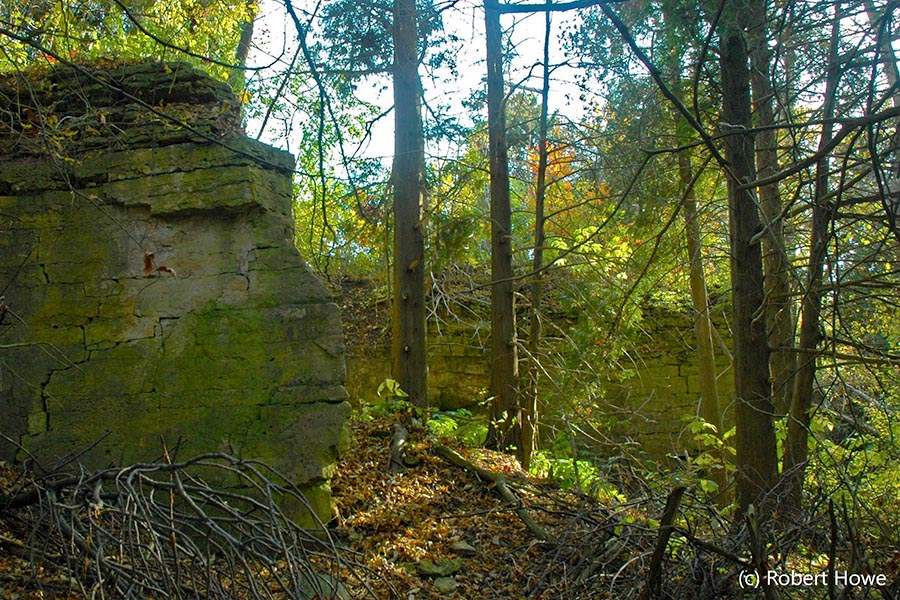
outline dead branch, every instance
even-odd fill
[[[671,535],[674,530],[673,525],[683,495],[686,489],[683,485],[673,489],[667,498],[666,504],[660,520],[660,527],[657,535],[657,539],[648,572],[647,583],[643,597],[652,598],[659,597],[662,572],[662,560]]]
[[[270,600],[316,598],[349,599],[353,588],[353,597],[374,597],[354,569],[364,568],[341,552],[321,522],[315,529],[302,528],[294,518],[316,515],[298,487],[266,465],[221,454],[209,454],[181,462],[147,463],[92,472],[56,473],[0,497],[0,515],[22,524],[21,545],[14,548],[15,552],[69,571],[74,589],[88,597],[135,599],[151,597],[200,597],[216,600],[239,598]],[[227,482],[216,487],[207,481]],[[4,546],[17,545],[4,539]]]
[[[448,447],[436,443],[434,449],[437,454],[455,466],[465,469],[492,483],[500,496],[506,503],[515,508],[515,512],[535,537],[541,541],[552,542],[551,536],[538,524],[534,520],[519,500],[506,484],[505,478],[501,475],[480,467],[469,461],[461,455]]]

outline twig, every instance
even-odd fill
[[[671,535],[674,530],[673,523],[684,493],[686,489],[683,485],[673,489],[667,498],[665,507],[660,520],[660,525],[656,543],[649,568],[647,583],[642,598],[659,598],[662,572],[662,560]]]
[[[747,511],[745,518],[750,538],[750,547],[752,560],[757,573],[764,573],[768,571],[768,558],[765,547],[765,543],[761,536],[755,508],[752,504]],[[766,578],[760,576],[759,581],[766,600],[781,600],[781,596],[775,587],[769,585]]]
[[[259,600],[277,598],[348,598],[348,591],[340,578],[350,577],[367,597],[377,597],[352,568],[370,571],[363,563],[346,561],[324,526],[309,532],[291,518],[299,510],[313,512],[309,504],[292,482],[262,463],[238,459],[224,454],[210,454],[175,463],[167,451],[165,462],[138,464],[93,472],[55,472],[30,482],[29,486],[0,497],[0,516],[13,515],[24,528],[22,545],[0,537],[0,547],[68,570],[73,578],[94,589],[100,597],[132,598],[155,597]],[[207,480],[228,482],[228,488],[215,488]],[[291,506],[289,514],[280,509],[282,505]]]

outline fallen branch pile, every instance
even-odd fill
[[[299,527],[293,517],[313,514],[301,492],[278,473],[263,464],[220,454],[209,454],[181,462],[146,463],[92,472],[50,474],[37,479],[23,480],[0,496],[0,516],[10,532],[0,540],[5,552],[17,555],[33,566],[30,587],[78,597],[127,599],[150,598],[259,599],[350,598],[353,581],[359,587],[355,566],[341,555],[324,527],[311,531]],[[39,576],[45,570],[66,574],[47,581]],[[363,585],[352,594],[357,597],[366,593]]]

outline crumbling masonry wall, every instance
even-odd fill
[[[266,461],[304,487],[321,518],[329,515],[329,481],[350,411],[344,388],[345,366],[338,307],[295,249],[291,202],[292,156],[245,138],[239,127],[239,108],[228,88],[183,64],[152,64],[95,69],[59,69],[32,80],[12,76],[0,82],[0,289],[4,295],[0,343],[0,460],[36,458],[46,467],[76,452],[84,464],[102,466],[154,459],[178,446],[179,457],[219,451]]]

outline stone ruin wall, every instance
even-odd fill
[[[345,424],[351,409],[346,401],[344,352],[338,306],[296,252],[291,207],[292,156],[246,138],[240,130],[239,106],[228,88],[183,64],[148,64],[97,69],[58,69],[31,80],[11,76],[0,81],[0,283],[5,308],[0,331],[0,459],[9,461],[33,456],[47,467],[76,452],[80,461],[94,467],[156,459],[179,444],[179,458],[215,451],[266,461],[300,485],[322,519],[330,515],[329,481],[335,460],[346,439]]]
[[[696,350],[696,343],[692,310],[688,308],[678,312],[658,307],[645,309],[642,324],[643,334],[636,353],[637,357],[631,367],[633,376],[618,382],[610,382],[608,397],[615,406],[622,408],[622,421],[612,430],[612,435],[652,456],[663,457],[694,449],[693,436],[686,426],[689,420],[697,415],[701,394],[699,360]],[[720,339],[714,340],[719,401],[726,429],[733,424],[732,406],[734,391],[733,372],[731,368],[731,337],[723,305],[714,305],[712,313],[714,327]]]
[[[604,404],[597,413],[606,416],[603,435],[609,442],[609,446],[594,448],[597,452],[615,454],[624,446],[659,459],[693,448],[692,435],[686,427],[688,420],[697,413],[700,394],[699,363],[696,352],[692,317],[688,308],[680,312],[660,307],[649,307],[644,310],[641,332],[633,363],[621,362],[622,371],[611,371],[601,386],[605,394]],[[466,323],[441,314],[430,319],[428,332],[429,398],[432,405],[447,410],[463,407],[474,408],[488,396],[490,348],[489,323],[486,315],[479,320],[473,311]],[[348,387],[351,397],[370,402],[377,402],[376,391],[381,381],[390,376],[390,341],[374,336],[361,342],[348,334]],[[716,348],[719,400],[729,427],[734,387],[729,354],[731,344],[724,307],[717,304],[712,314],[721,339]],[[345,305],[345,314],[361,312]],[[544,398],[555,392],[551,389],[544,389]]]

